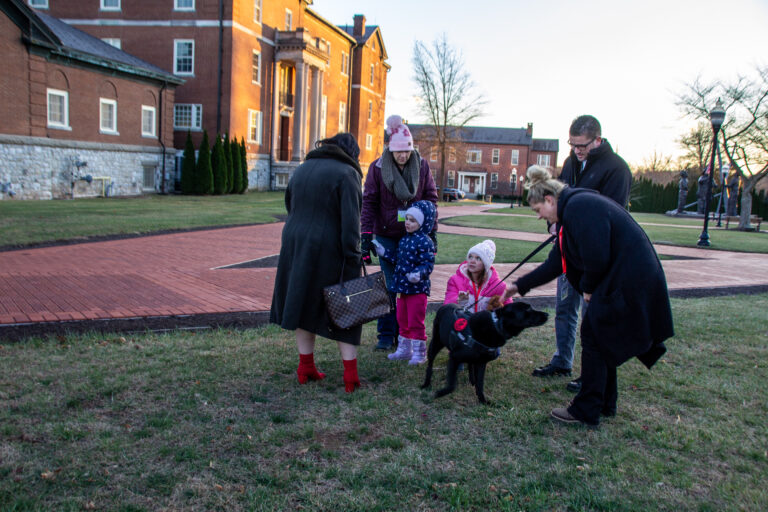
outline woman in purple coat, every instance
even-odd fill
[[[413,148],[413,139],[409,129],[402,121],[401,116],[390,116],[387,120],[387,132],[390,137],[389,144],[380,157],[369,166],[364,187],[361,221],[361,247],[364,262],[370,262],[371,256],[373,236],[389,251],[395,253],[399,241],[406,233],[404,225],[406,210],[419,200],[427,200],[436,205],[438,198],[437,189],[428,164]],[[377,324],[378,340],[376,350],[391,350],[398,333],[395,311],[380,319]],[[390,263],[382,260],[380,263],[393,299],[392,285],[394,266]],[[429,235],[437,250],[436,223]]]

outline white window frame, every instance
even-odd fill
[[[156,108],[153,106],[141,105],[141,133],[142,137],[150,137],[155,138],[157,135],[157,123]],[[151,131],[145,131],[145,115],[151,116]]]
[[[152,190],[153,192],[156,188],[157,166],[146,165],[142,165],[142,189],[146,191]],[[151,178],[151,184],[147,183],[148,173]]]
[[[195,0],[178,0],[174,0],[174,11],[195,11]],[[191,6],[179,6],[182,1],[186,2],[190,2],[191,1]]]
[[[347,106],[345,102],[339,102],[339,132],[346,132],[346,126]]]
[[[478,164],[482,162],[482,150],[467,150],[467,157],[466,162],[472,164]]]
[[[100,0],[100,10],[103,11],[120,11],[121,9],[121,0]],[[106,6],[107,2],[116,2],[117,5],[107,5]]]
[[[348,75],[348,54],[342,50],[341,55],[341,69],[340,71],[342,75]]]
[[[447,188],[454,188],[455,186],[455,171],[451,170],[450,169],[447,173]]]
[[[551,155],[545,154],[540,154],[538,155],[537,156],[537,165],[539,165],[545,167],[550,167],[551,165]]]
[[[121,44],[121,39],[119,38],[101,38],[101,41],[114,47],[118,49],[122,49]]]
[[[257,50],[253,49],[252,68],[252,76],[251,78],[252,84],[261,85],[261,53]],[[254,73],[256,76],[256,80],[254,80]],[[254,60],[257,61],[254,66]]]
[[[257,110],[249,109],[248,112],[248,136],[247,141],[251,143],[258,144],[262,144],[262,118],[263,120],[262,112]]]
[[[174,129],[179,130],[202,131],[202,104],[180,104],[178,103],[174,105]],[[189,117],[190,121],[189,125],[182,125],[178,124],[179,112],[182,108],[185,109],[189,108]]]
[[[372,119],[372,115],[373,105],[371,100],[369,100],[368,103],[368,121],[371,121]]]
[[[117,135],[119,134],[117,130],[117,100],[106,98],[100,98],[99,105],[99,130],[101,134]],[[108,126],[105,125],[105,121],[110,121],[104,117],[104,109],[106,105],[112,107],[112,123]]]
[[[492,151],[492,164],[495,165],[499,165],[500,161],[500,149],[495,147]]]
[[[275,173],[275,187],[278,189],[283,189],[287,187],[289,181],[289,177],[288,173]]]
[[[370,85],[373,85],[374,83],[375,71],[375,64],[371,64],[370,67]]]
[[[365,144],[365,148],[368,150],[372,149],[372,135],[370,134],[366,134]]]
[[[448,156],[449,162],[454,163],[456,162],[456,149],[453,147],[449,147],[449,158]]]
[[[262,24],[262,0],[254,0],[254,17],[253,21],[258,24]]]
[[[438,157],[438,151],[436,147],[432,147],[434,148],[430,148],[430,161],[435,162],[437,161]]]
[[[28,3],[31,7],[39,9],[48,9],[49,5],[48,0],[28,0]]]
[[[68,99],[69,93],[66,91],[48,88],[47,91],[47,126],[51,128],[64,129],[71,129],[69,125],[69,110]],[[59,120],[52,121],[51,116],[52,111],[51,106],[51,96],[62,98],[63,104],[62,121],[57,121]]]
[[[194,39],[174,39],[173,66],[174,74],[182,76],[189,76],[194,75],[194,66],[195,44]],[[190,71],[179,71],[179,58],[190,59]],[[191,56],[179,56],[179,46],[182,44],[186,45],[191,44]]]
[[[285,30],[287,31],[291,31],[293,30],[292,19],[292,11],[289,9],[285,9]]]
[[[325,139],[327,132],[327,111],[328,99],[327,95],[322,95],[321,101],[320,120],[320,134],[319,132],[320,139]]]
[[[519,155],[520,151],[517,149],[512,149],[511,152],[511,157],[510,161],[511,165],[519,165]]]
[[[499,173],[491,173],[490,184],[490,189],[494,190],[498,188],[498,179]]]

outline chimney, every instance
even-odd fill
[[[526,132],[526,136],[531,137],[532,137],[533,125],[534,124],[529,122],[527,125]]]
[[[354,23],[353,36],[363,36],[365,32],[365,24],[366,20],[364,15],[360,14],[355,14],[353,20],[354,18]]]

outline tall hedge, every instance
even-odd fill
[[[211,155],[207,131],[203,131],[203,137],[198,155],[196,183],[196,193],[201,195],[213,193],[213,176],[211,160]]]
[[[212,151],[211,160],[213,172],[214,186],[214,194],[218,195],[225,194],[228,188],[226,165],[226,160],[224,156],[222,141],[220,136],[217,136]]]
[[[223,146],[223,150],[227,165],[226,164],[227,174],[227,189],[226,193],[232,193],[234,185],[234,176],[233,172],[232,163],[231,142],[228,134],[225,134]]]
[[[240,150],[239,143],[234,136],[230,142],[231,157],[234,181],[232,187],[232,193],[241,193],[243,184],[242,181],[242,176]]]
[[[181,190],[183,194],[195,194],[196,169],[195,148],[189,131],[188,131],[183,154],[182,172],[181,179]]]
[[[244,193],[247,192],[249,184],[248,175],[248,171],[247,154],[245,141],[243,137],[241,137],[240,146],[241,165],[242,173],[242,187],[240,193]]]

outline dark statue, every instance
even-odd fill
[[[737,200],[739,185],[739,177],[737,173],[733,173],[726,181],[727,196],[726,211],[726,216],[737,216]]]
[[[677,212],[679,214],[684,212],[688,191],[688,172],[684,170],[680,172],[679,189]]]
[[[707,199],[707,195],[709,184],[709,176],[706,172],[699,177],[697,181],[698,185],[697,198],[697,213],[703,215],[705,214],[706,203]]]

